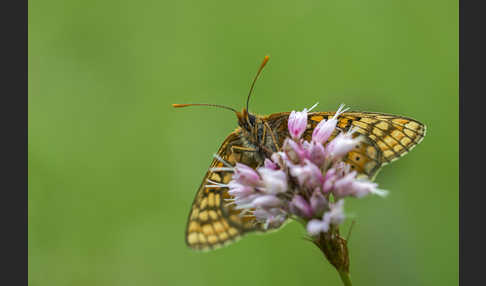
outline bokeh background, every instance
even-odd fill
[[[184,230],[190,205],[214,153],[229,132],[236,128],[236,117],[228,111],[211,108],[172,109],[170,103],[219,103],[242,109],[252,79],[264,55],[270,55],[271,59],[256,87],[249,110],[261,114],[304,109],[319,101],[318,111],[332,111],[343,102],[354,109],[406,115],[422,121],[428,127],[426,139],[406,157],[384,168],[376,179],[380,186],[392,192],[388,198],[371,197],[347,201],[346,210],[357,220],[350,241],[352,279],[355,285],[458,285],[458,1],[379,0],[223,1],[208,0],[149,1],[48,0],[29,2],[29,285],[341,285],[338,275],[313,245],[303,239],[304,230],[298,223],[290,223],[281,230],[267,235],[250,235],[229,247],[206,253],[197,253],[184,246]]]

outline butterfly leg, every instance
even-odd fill
[[[268,127],[268,129],[270,132],[270,134],[272,138],[273,143],[276,148],[277,151],[280,151],[280,148],[278,144],[277,145],[277,141],[275,135],[273,131],[270,127],[267,122],[264,122],[264,126],[267,127],[263,130],[266,130]]]
[[[232,153],[233,152],[237,151],[240,152],[257,152],[257,150],[253,148],[240,146],[233,146],[235,145],[231,146]]]
[[[253,168],[257,168],[263,164],[265,158],[269,158],[273,152],[273,151],[268,148],[265,146],[259,146],[256,148],[247,147],[239,146],[231,146],[231,151],[234,153],[239,153],[243,155],[244,152],[249,152],[253,154],[248,157],[244,157],[247,158],[253,158],[250,160],[255,160],[253,161],[257,163],[256,166],[252,166]]]

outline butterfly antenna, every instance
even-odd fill
[[[260,66],[250,88],[250,90],[247,98],[246,109],[248,112],[249,100],[251,95],[254,88],[256,82],[261,72],[268,61],[269,59],[269,55],[265,56]]]
[[[179,108],[191,106],[205,106],[216,107],[225,109],[230,110],[236,113],[238,112],[234,109],[230,107],[222,105],[214,104],[173,104],[171,105],[175,108]]]

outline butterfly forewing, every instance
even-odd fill
[[[229,168],[233,166],[239,161],[255,168],[257,164],[249,156],[245,156],[244,153],[233,152],[232,146],[241,146],[241,139],[238,130],[229,135],[223,143],[217,153],[195,197],[190,213],[186,230],[186,241],[187,245],[194,249],[201,250],[212,249],[226,244],[236,240],[243,234],[251,231],[262,230],[261,224],[257,223],[254,217],[246,216],[236,209],[229,199],[228,188],[224,185],[228,184],[232,177],[233,173]]]

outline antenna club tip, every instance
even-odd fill
[[[185,107],[189,105],[187,104],[172,104],[173,107],[176,108]]]
[[[270,57],[267,55],[266,55],[263,60],[261,64],[260,68],[258,72],[259,73],[267,63],[268,62]]]

